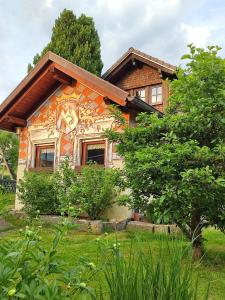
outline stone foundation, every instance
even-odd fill
[[[168,234],[175,233],[179,233],[181,232],[179,228],[176,225],[172,224],[167,225],[146,223],[147,222],[132,221],[128,223],[127,228],[129,230],[135,230],[148,231],[154,233],[164,233]]]

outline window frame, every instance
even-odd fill
[[[94,141],[82,141],[82,142],[81,146],[82,144],[81,159],[81,166],[86,166],[87,164],[86,159],[87,161],[87,152],[88,148],[87,150],[88,145],[104,144],[104,164],[97,164],[100,166],[106,166],[106,140],[96,140]]]
[[[55,144],[39,144],[35,146],[35,168],[48,169],[54,169],[55,163]],[[51,166],[40,166],[40,154],[42,149],[53,149],[54,151],[54,155],[53,166],[49,167]]]
[[[158,85],[154,85],[150,86],[150,90],[151,90],[150,94],[151,98],[150,97],[151,102],[150,100],[151,105],[158,105],[163,104],[163,91],[162,84],[156,84]],[[152,92],[154,88],[159,89],[157,88],[161,88],[161,94],[157,94],[157,91],[155,96],[154,94],[155,97],[156,95],[156,102],[153,103],[152,98],[153,100],[153,94]],[[161,95],[161,100],[159,101],[158,99],[157,101],[158,95]]]
[[[141,87],[136,89],[135,88],[135,93],[137,97],[139,97],[142,101],[147,102],[147,88],[145,87]],[[143,91],[144,91],[144,99],[138,95],[139,92]]]

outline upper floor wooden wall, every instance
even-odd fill
[[[114,84],[124,90],[129,92],[131,96],[138,95],[142,98],[142,100],[153,106],[159,110],[163,112],[168,103],[167,98],[168,100],[169,94],[169,86],[167,81],[162,79],[162,75],[160,71],[150,66],[144,64],[136,67],[129,68],[118,80],[114,82]],[[158,100],[153,97],[158,92]],[[160,90],[161,92],[161,96],[159,96]]]

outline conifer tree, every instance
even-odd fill
[[[41,53],[34,56],[33,63],[28,65],[28,72],[34,67],[47,51],[51,51],[58,55],[83,68],[98,76],[100,76],[103,65],[101,58],[100,40],[92,18],[87,16],[83,14],[77,18],[71,10],[64,9],[60,15],[56,20],[52,32],[51,40],[43,50]]]

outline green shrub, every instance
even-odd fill
[[[25,212],[31,217],[35,215],[39,212],[42,214],[54,214],[58,212],[59,203],[55,194],[54,189],[54,183],[53,176],[49,174],[37,173],[29,172],[25,172],[24,177],[19,182],[18,188],[19,192],[19,197],[24,207]]]
[[[45,248],[42,244],[39,230],[27,227],[22,234],[21,238],[17,240],[4,241],[0,243],[0,299],[3,300],[11,299],[15,300],[24,299],[34,300],[39,299],[50,299],[54,300],[73,299],[77,299],[80,295],[86,297],[80,299],[91,299],[85,296],[93,294],[89,284],[89,278],[92,278],[96,271],[89,261],[86,261],[81,264],[72,266],[59,259],[57,252],[58,245],[62,239],[66,227],[63,224],[56,229],[50,248]]]
[[[117,196],[118,190],[117,184],[119,181],[119,171],[115,169],[104,168],[93,164],[90,164],[82,169],[81,173],[79,176],[77,183],[73,185],[73,191],[75,200],[76,198],[76,203],[80,206],[82,210],[89,215],[90,219],[95,220],[100,218],[104,210],[112,206],[113,202]]]
[[[70,167],[68,158],[66,160],[61,163],[58,170],[54,173],[53,177],[54,185],[54,192],[57,199],[57,203],[59,204],[59,208],[58,208],[62,216],[63,215],[74,216],[78,213],[77,212],[74,206],[76,203],[75,194],[74,196],[73,187],[75,185],[77,185],[78,181],[78,176],[76,172]]]
[[[26,172],[23,179],[19,183],[18,187],[19,193],[19,197],[24,207],[25,212],[31,217],[37,216],[37,212],[43,214],[55,214],[68,215],[72,217],[76,215],[78,209],[88,214],[90,218],[94,220],[100,218],[103,211],[111,206],[116,197],[119,190],[118,184],[119,182],[119,171],[114,169],[106,169],[93,164],[87,166],[83,168],[80,174],[76,173],[70,166],[68,160],[65,160],[54,174],[46,174]]]

